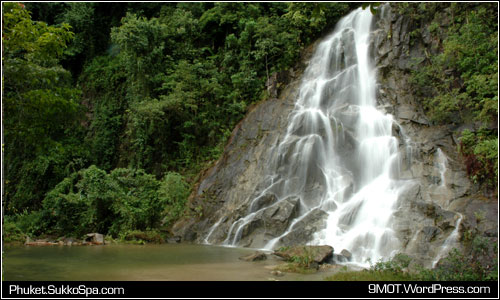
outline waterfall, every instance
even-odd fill
[[[349,163],[333,164],[333,169],[340,170],[344,169],[343,173],[351,174],[350,184],[354,186],[352,196],[339,193],[343,187],[336,185],[331,185],[326,201],[334,201],[336,209],[328,212],[327,228],[316,234],[315,243],[332,245],[350,250],[355,262],[365,265],[370,261],[374,262],[388,258],[400,249],[400,245],[391,228],[391,219],[399,195],[410,183],[398,179],[400,156],[397,139],[392,134],[394,121],[391,115],[385,114],[376,108],[376,74],[369,57],[371,12],[358,9],[340,22],[337,29],[330,39],[333,46],[338,49],[338,43],[354,43],[351,47],[356,55],[352,65],[345,68],[352,68],[353,75],[344,77],[342,68],[339,70],[344,82],[351,86],[348,95],[342,93],[344,87],[330,97],[330,118],[342,123],[345,131],[353,135],[356,142],[353,151],[340,156],[338,151],[335,151],[336,161]],[[337,50],[333,54],[332,60],[340,61],[342,52]],[[344,106],[341,111],[336,110],[339,98]],[[354,118],[355,122],[346,118],[346,111],[349,118]]]
[[[352,253],[352,262],[366,266],[369,261],[375,262],[391,256],[401,248],[399,242],[391,228],[391,220],[399,194],[411,183],[398,178],[401,157],[397,138],[392,135],[393,126],[398,126],[390,115],[377,108],[376,89],[376,72],[369,56],[372,15],[370,11],[359,8],[340,20],[332,34],[319,44],[304,73],[294,109],[289,116],[286,134],[274,148],[273,155],[266,163],[271,166],[272,173],[262,180],[264,187],[252,201],[247,215],[233,222],[226,234],[224,245],[236,246],[244,233],[263,215],[274,213],[283,207],[293,212],[295,217],[286,228],[265,243],[264,249],[273,249],[301,223],[320,211],[326,219],[324,228],[315,232],[310,244],[330,244],[338,251],[345,249]],[[214,231],[221,223],[221,219],[213,225],[205,239],[206,244]]]
[[[440,249],[439,248],[439,252],[437,256],[432,263],[432,268],[435,268],[438,263],[444,256],[448,254],[456,242],[458,241],[459,237],[459,228],[463,217],[461,214],[457,213],[458,217],[455,223],[455,227],[454,229],[444,242]]]
[[[432,198],[434,202],[438,204],[443,208],[448,207],[450,201],[453,197],[453,193],[448,187],[447,179],[448,165],[448,159],[447,157],[440,148],[437,148],[435,154],[434,162],[435,168],[439,173],[439,182],[432,194]]]

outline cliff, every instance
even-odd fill
[[[422,22],[419,26],[422,34],[419,38],[412,37],[411,32],[415,29],[410,18],[396,13],[387,4],[379,10],[372,23],[371,52],[377,71],[377,109],[394,116],[393,135],[397,138],[402,159],[398,173],[399,179],[412,181],[412,185],[399,196],[391,222],[391,227],[400,242],[400,252],[408,254],[428,267],[435,265],[452,247],[463,248],[475,233],[496,241],[498,234],[497,225],[498,207],[497,199],[485,198],[476,184],[471,182],[466,172],[463,160],[457,149],[459,131],[471,124],[445,125],[435,125],[425,113],[419,98],[410,82],[411,70],[418,70],[418,59],[438,54],[443,37],[430,34],[429,23]],[[190,207],[198,212],[175,223],[172,232],[186,241],[215,244],[231,243],[229,233],[234,222],[261,208],[270,207],[259,211],[259,215],[246,224],[239,233],[238,246],[261,248],[272,238],[287,230],[301,208],[297,199],[291,196],[275,205],[276,197],[263,191],[272,179],[268,176],[274,164],[272,157],[286,132],[288,118],[294,106],[301,80],[299,75],[302,71],[288,73],[289,83],[279,91],[279,96],[262,102],[253,107],[234,130],[222,156],[209,170],[205,170],[190,199]],[[291,245],[310,242],[316,232],[325,227],[326,212],[318,209],[295,224],[291,233],[281,240],[279,245]],[[441,20],[439,26],[445,28],[450,22],[448,11],[443,11],[434,20]],[[303,56],[302,66],[307,65],[316,42]],[[311,185],[311,196],[317,190]],[[332,245],[338,253],[337,245]]]

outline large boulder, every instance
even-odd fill
[[[105,243],[104,240],[104,235],[99,233],[90,233],[86,235],[85,242],[92,244],[98,245],[102,245]]]
[[[311,261],[319,264],[327,262],[333,255],[334,248],[328,245],[312,246],[308,246],[300,245],[302,246],[285,247],[275,251],[273,254],[282,258],[286,260],[294,260],[294,258],[309,258]]]
[[[257,252],[247,255],[238,258],[241,260],[252,262],[257,261],[267,260],[267,256],[265,253],[258,251]]]

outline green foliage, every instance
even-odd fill
[[[136,102],[145,98],[154,97],[153,90],[158,87],[158,80],[161,80],[162,74],[162,67],[164,67],[164,61],[169,59],[165,52],[168,46],[165,39],[168,31],[168,27],[160,22],[157,18],[152,18],[151,20],[131,14],[127,14],[122,20],[123,26],[112,28],[111,35],[112,42],[118,45],[120,50],[120,57],[122,60],[122,65],[126,67],[129,78],[128,83],[128,91],[127,96],[132,102]]]
[[[123,169],[116,169],[109,173],[92,166],[71,175],[64,180],[48,193],[43,202],[43,209],[47,214],[47,222],[56,234],[71,234],[79,236],[89,232],[99,232],[116,237],[129,231],[138,230],[143,231],[158,227],[163,218],[167,215],[172,219],[180,216],[189,190],[179,174],[169,174],[162,182],[141,170]]]
[[[288,246],[282,246],[280,247],[275,251],[280,252],[284,252],[290,249],[292,247]]]
[[[46,212],[41,210],[28,212],[27,210],[22,211],[24,212],[14,215],[9,215],[5,216],[4,225],[4,231],[6,226],[17,227],[16,231],[19,235],[18,237],[20,240],[21,234],[25,239],[26,235],[31,237],[40,235],[49,231],[49,225],[46,221]],[[8,225],[10,223],[13,225]]]
[[[263,98],[266,80],[273,74],[294,66],[302,49],[311,41],[332,29],[337,20],[355,6],[341,3],[47,3],[3,3],[3,100],[5,144],[5,206],[7,215],[18,214],[17,226],[24,232],[34,235],[49,232],[79,234],[94,231],[118,235],[131,230],[146,230],[171,223],[182,214],[189,188],[178,172],[192,178],[209,162],[219,158],[235,124],[240,121],[251,104]]]
[[[111,40],[116,46],[114,64],[124,71],[123,82],[112,85],[120,90],[115,101],[108,97],[109,101],[123,103],[124,110],[106,116],[121,115],[121,119],[112,124],[95,124],[102,119],[94,118],[92,128],[101,128],[107,135],[102,139],[107,145],[116,143],[110,141],[111,137],[122,136],[122,152],[119,159],[109,163],[99,162],[100,166],[111,167],[119,163],[145,170],[159,176],[172,169],[195,173],[204,162],[218,157],[221,147],[232,128],[242,117],[249,104],[260,99],[266,79],[272,73],[292,66],[298,57],[299,51],[305,44],[301,39],[301,33],[310,38],[318,36],[326,26],[332,26],[350,8],[344,4],[300,5],[301,12],[314,15],[316,22],[312,28],[308,22],[294,25],[289,12],[299,14],[298,8],[291,4],[276,3],[268,4],[216,3],[212,5],[165,5],[155,17],[149,18],[129,12],[122,20],[120,25],[111,29]],[[83,78],[95,80],[109,86],[113,80],[107,76],[91,75],[97,63],[93,63],[83,72]],[[85,92],[90,98],[96,100],[104,98],[105,91],[99,91],[95,94]],[[116,147],[101,147],[107,150],[110,158],[117,151]],[[300,31],[301,26],[309,28],[307,34]],[[94,84],[85,80],[84,86]]]
[[[305,268],[309,268],[313,264],[315,255],[316,255],[317,251],[313,248],[303,247],[303,249],[301,255],[293,255],[290,259],[291,261],[295,263],[300,267]]]
[[[405,273],[394,273],[388,270],[376,272],[372,270],[352,271],[347,270],[343,270],[333,275],[326,277],[325,280],[330,281],[415,281],[415,278]]]
[[[303,274],[312,274],[317,272],[316,268],[311,268],[303,266],[298,263],[294,262],[290,262],[288,263],[280,264],[273,269],[278,270],[284,272],[296,273]]]
[[[149,228],[156,228],[160,223],[166,202],[165,198],[160,196],[158,190],[161,183],[155,179],[153,175],[145,174],[142,170],[116,169],[110,173],[110,180],[117,185],[120,196],[114,198],[111,206],[113,211],[117,217],[112,223],[110,229],[110,233],[114,236],[126,230],[145,230]]]
[[[164,198],[166,203],[166,207],[162,210],[164,210],[165,219],[163,221],[164,224],[168,224],[182,216],[184,212],[186,205],[186,200],[190,193],[190,189],[189,187],[180,174],[174,172],[170,172],[165,175],[160,187],[159,192],[160,197]]]
[[[94,43],[88,42],[96,37],[96,34],[92,32],[93,19],[96,14],[95,9],[95,3],[89,2],[73,2],[66,4],[70,7],[64,11],[63,17],[64,21],[71,25],[75,32],[78,32],[70,46],[66,51],[66,55],[74,55],[88,51],[90,55],[95,56],[95,49],[93,49]],[[88,45],[92,46],[89,49]]]
[[[497,188],[498,178],[498,138],[489,130],[483,129],[476,132],[473,132],[469,130],[463,130],[460,142],[460,153],[464,156],[468,175],[477,183],[484,184],[485,186],[493,189]]]
[[[110,215],[109,207],[112,201],[109,196],[113,191],[113,188],[106,179],[107,175],[105,172],[93,166],[88,169],[77,172],[66,178],[53,189],[47,195],[43,201],[43,210],[48,213],[48,218],[47,223],[51,224],[51,228],[55,233],[62,234],[69,234],[79,236],[89,232],[102,232],[109,224],[106,217]]]
[[[371,269],[378,272],[389,271],[397,274],[401,274],[405,272],[405,271],[408,267],[411,261],[411,259],[408,255],[400,253],[398,253],[390,260],[377,262],[373,267],[372,265]]]
[[[121,234],[120,237],[121,241],[126,243],[139,244],[154,243],[158,244],[160,243],[164,243],[164,239],[161,234],[161,233],[155,230],[140,231],[138,230],[131,230],[133,231],[128,231]]]
[[[64,23],[59,26],[49,26],[43,22],[36,22],[32,21],[29,13],[21,3],[3,3],[3,32],[5,36],[3,37],[4,55],[8,59],[19,58],[29,62],[46,67],[57,64],[57,58],[61,57],[64,49],[72,38],[74,34],[70,30],[70,26]]]
[[[324,33],[325,29],[331,30],[339,19],[347,13],[347,12],[354,7],[350,7],[348,3],[322,3],[318,2],[316,3],[294,2],[289,4],[287,11],[284,17],[289,20],[291,27],[298,31],[300,35],[298,41],[306,44],[312,41],[318,33]]]
[[[79,105],[80,91],[71,85],[71,74],[59,66],[59,60],[73,36],[69,25],[64,23],[57,26],[50,26],[43,22],[31,20],[29,12],[20,3],[3,3],[3,95],[2,102],[4,115],[9,117],[4,119],[5,163],[5,199],[7,213],[17,213],[26,209],[39,208],[42,196],[59,181],[70,173],[72,168],[76,167],[85,160],[86,150],[81,144],[82,129],[80,123],[82,110]]]
[[[422,267],[416,275],[418,280],[435,281],[473,281],[498,280],[498,253],[497,244],[490,242],[487,238],[479,236],[475,236],[472,242],[470,253],[463,253],[454,248],[444,260],[440,262],[434,270],[425,270]]]
[[[7,217],[4,220],[2,231],[2,240],[4,243],[23,242],[25,241],[25,236],[23,232],[12,219],[13,218]]]
[[[365,269],[361,271],[351,271],[346,269],[329,277],[325,278],[325,280],[334,281],[401,281],[416,280],[414,276],[408,272],[408,268],[411,262],[411,258],[405,254],[399,253],[389,260],[385,261],[381,260],[370,267],[370,269]]]
[[[497,59],[498,53],[497,40],[498,30],[496,22],[496,9],[493,4],[473,5],[469,10],[451,4],[450,10],[455,21],[446,32],[447,36],[443,40],[441,53],[430,58],[425,65],[421,66],[413,74],[413,82],[420,96],[425,97],[423,103],[433,121],[440,123],[460,122],[477,120],[487,124],[496,122],[498,112],[496,107],[498,102],[497,88],[498,84],[498,68]],[[417,20],[423,16],[432,15],[436,8],[416,8],[418,4],[409,4],[403,9],[403,4],[399,4],[399,8],[406,14]],[[429,30],[434,34],[438,35],[436,21],[429,24]],[[409,7],[415,9],[410,11]],[[419,12],[420,17],[416,17]]]
[[[120,144],[125,122],[125,112],[128,107],[127,101],[125,100],[126,90],[124,84],[126,80],[126,72],[124,66],[121,65],[117,57],[99,56],[94,59],[85,69],[79,81],[84,97],[83,101],[89,109],[92,116],[86,138],[86,144],[89,145],[91,163],[104,170],[108,171],[117,166],[119,159]],[[112,85],[113,89],[109,88]]]
[[[311,257],[307,255],[303,255],[305,256],[293,256],[291,257],[291,261],[297,264],[298,266],[303,267],[310,267],[312,260],[311,262]]]
[[[411,257],[404,254],[398,254],[388,261],[380,261],[370,267],[372,268],[359,271],[351,271],[345,270],[324,279],[332,281],[352,281],[356,280],[365,281],[404,281],[408,280],[413,281],[473,281],[498,280],[498,271],[497,244],[490,241],[486,237],[475,236],[471,244],[471,249],[465,252],[461,252],[454,248],[446,258],[439,262],[436,268],[432,269],[427,269],[417,264],[412,272],[407,269],[412,261]]]
[[[492,189],[496,189],[498,178],[498,161],[497,157],[498,149],[498,133],[496,124],[498,119],[498,39],[497,8],[496,4],[462,3],[452,3],[447,7],[452,23],[445,32],[440,32],[439,20],[433,20],[428,28],[435,38],[442,38],[442,47],[439,54],[417,62],[417,68],[412,71],[411,81],[416,90],[416,95],[422,98],[422,104],[431,120],[438,124],[453,124],[476,123],[480,129],[473,132],[467,130],[462,133],[460,149],[469,175],[473,181]],[[423,3],[419,4],[399,3],[397,8],[417,23],[424,19],[430,20],[435,14],[437,6]]]

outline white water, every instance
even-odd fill
[[[447,177],[446,175],[448,170],[448,157],[444,154],[440,148],[438,148],[435,155],[434,162],[439,173],[440,179],[439,184],[436,189],[432,196],[433,200],[437,203],[442,207],[448,207],[449,201],[453,196],[451,192],[448,188]],[[446,256],[450,251],[456,244],[459,238],[459,227],[463,217],[461,213],[457,213],[458,217],[455,223],[455,228],[446,239],[443,244],[439,249],[439,251],[436,257],[432,263],[432,269],[436,266],[440,259]]]
[[[435,259],[432,264],[432,268],[435,268],[440,259],[447,255],[458,240],[459,236],[459,227],[463,217],[462,215],[458,213],[458,217],[456,221],[454,230],[451,233],[444,242],[440,249],[439,253]]]
[[[369,10],[358,9],[342,19],[333,34],[319,45],[305,72],[294,111],[290,115],[288,128],[285,137],[275,150],[276,156],[269,164],[275,166],[274,173],[269,175],[269,184],[251,204],[267,193],[273,193],[278,199],[275,205],[291,196],[300,198],[300,208],[296,218],[281,235],[267,242],[265,249],[273,249],[281,239],[292,231],[295,224],[319,208],[328,213],[326,228],[316,233],[311,243],[332,245],[337,252],[347,248],[352,254],[352,262],[367,267],[369,261],[375,262],[381,259],[388,259],[400,249],[400,245],[391,228],[391,219],[399,195],[409,184],[405,181],[398,180],[400,157],[397,139],[392,135],[393,117],[377,109],[376,92],[376,73],[369,56],[370,34],[372,16]],[[243,229],[264,207],[232,223],[223,245],[237,245]],[[210,230],[206,242],[219,224],[220,220]]]
[[[437,148],[434,160],[434,164],[439,172],[439,183],[432,194],[432,199],[442,207],[445,208],[449,205],[449,201],[453,198],[453,193],[448,187],[447,179],[448,165],[448,159],[446,155],[445,155],[440,148]]]

